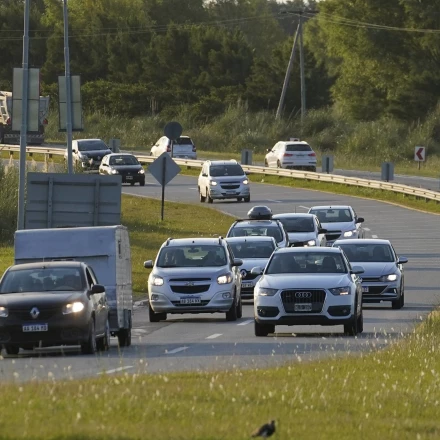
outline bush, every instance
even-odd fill
[[[14,166],[5,166],[2,160],[0,163],[0,186],[1,190],[0,203],[0,244],[12,243],[14,232],[16,230],[18,206],[18,189],[19,177],[18,168]]]

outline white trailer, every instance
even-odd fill
[[[111,335],[118,337],[120,346],[131,346],[131,336],[133,305],[132,286],[131,256],[128,229],[124,226],[117,226],[106,226],[20,230],[16,231],[14,244],[15,252],[15,264],[20,264],[43,261],[56,261],[69,260],[82,261],[92,267],[99,282],[105,286],[107,298],[110,308],[109,318]]]

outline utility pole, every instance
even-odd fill
[[[285,97],[293,65],[295,53],[298,37],[300,30],[300,24],[299,24],[296,31],[293,44],[291,53],[288,65],[286,71],[285,77],[279,103],[276,114],[276,119],[280,118],[284,104]]]
[[[303,37],[303,17],[301,12],[299,19],[299,27],[300,49],[300,71],[301,93],[301,126],[302,126],[304,119],[306,111],[306,93],[304,65],[304,60]]]
[[[20,134],[20,149],[19,172],[18,210],[17,229],[24,229],[25,189],[26,167],[27,126],[28,118],[28,98],[29,76],[29,26],[30,4],[30,0],[25,0],[24,11],[24,24],[23,47],[23,52],[22,67],[23,71],[22,86],[22,116]]]
[[[63,7],[64,29],[64,46],[65,68],[66,94],[66,123],[67,145],[67,159],[68,173],[73,174],[72,140],[72,101],[71,86],[70,65],[70,61],[68,33],[68,17],[67,0],[63,0]]]

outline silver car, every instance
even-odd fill
[[[241,285],[241,276],[239,268],[242,264],[242,260],[233,258],[233,254],[225,240],[221,238],[197,238],[175,239],[170,238],[161,247],[155,262],[149,260],[144,263],[144,267],[153,269],[148,279],[149,317],[150,322],[158,322],[167,319],[167,313],[177,314],[192,313],[208,313],[225,312],[227,321],[234,321],[242,316]]]
[[[338,248],[290,248],[276,249],[264,270],[260,267],[254,267],[250,273],[263,274],[254,289],[255,336],[266,336],[270,333],[275,333],[275,325],[322,325],[326,326],[343,325],[345,333],[353,336],[363,331],[363,319],[361,279],[357,276],[363,272],[363,268],[359,266],[351,266],[342,250]]]
[[[409,261],[406,257],[398,257],[394,249],[389,240],[379,239],[365,239],[361,240],[338,240],[332,245],[342,249],[351,263],[362,265],[365,271],[362,278],[363,303],[376,303],[384,301],[390,301],[393,309],[401,309],[404,305],[404,276],[403,265]]]
[[[272,219],[276,219],[280,220],[288,234],[290,245],[293,247],[303,247],[326,246],[326,234],[327,230],[322,228],[319,220],[316,215],[305,213],[284,213],[282,214],[277,214],[272,216]]]
[[[361,224],[365,221],[363,217],[358,217],[356,213],[352,207],[347,205],[332,206],[315,206],[309,209],[309,213],[317,216],[323,228],[327,230],[326,234],[327,246],[332,246],[333,242],[339,239],[343,239],[364,238],[366,234]]]
[[[231,237],[226,239],[235,257],[240,259],[244,262],[240,269],[242,279],[241,288],[241,293],[242,299],[246,299],[253,300],[254,296],[254,288],[260,277],[260,275],[254,274],[251,273],[251,269],[256,266],[264,267],[275,249],[277,248],[277,243],[273,237],[261,236],[252,236],[250,237]]]

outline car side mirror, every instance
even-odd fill
[[[144,268],[150,269],[153,268],[153,262],[152,260],[148,260],[144,262]]]
[[[257,266],[251,269],[250,273],[254,275],[261,275],[263,273],[263,269],[261,267]]]
[[[202,173],[203,178],[204,177],[208,177],[207,173]]]
[[[351,274],[357,274],[355,275],[361,274],[365,272],[363,267],[361,266],[353,266],[351,270]]]
[[[319,234],[323,234],[327,233],[327,229],[323,228],[321,228],[318,230]]]
[[[242,259],[234,258],[232,264],[233,267],[238,267],[243,265],[243,261]]]
[[[96,284],[92,286],[91,291],[92,294],[96,294],[105,293],[105,288],[104,286],[99,284]]]
[[[397,264],[404,264],[408,262],[408,258],[404,257],[399,257],[397,261]]]
[[[72,149],[72,152],[75,153],[78,151],[76,149]]]
[[[358,219],[357,217],[356,223],[363,223],[365,221],[363,217],[359,217]]]

